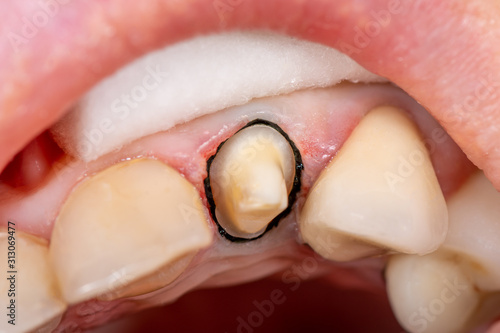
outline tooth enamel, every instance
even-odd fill
[[[47,241],[18,231],[10,234],[4,228],[0,233],[0,252],[1,256],[0,269],[5,274],[0,281],[0,305],[4,313],[0,322],[0,331],[5,332],[51,332],[58,324],[67,306],[62,299],[53,273],[49,263],[48,248]],[[8,316],[12,313],[9,307],[14,299],[15,313],[15,318]],[[8,251],[15,253],[13,261],[8,261]],[[15,287],[11,289],[11,282],[8,278],[14,275],[13,280]],[[8,323],[13,319],[14,325]],[[8,271],[17,272],[12,274]]]
[[[481,306],[482,296],[471,279],[461,268],[460,259],[456,256],[440,253],[434,253],[426,256],[408,255],[398,255],[391,258],[386,270],[388,296],[395,315],[401,325],[410,332],[428,333],[455,332],[465,332],[475,322],[477,314],[483,310]]]
[[[238,132],[225,142],[214,159],[210,169],[210,180],[216,206],[216,214],[219,224],[233,236],[243,237],[254,236],[264,231],[268,224],[288,206],[288,195],[292,189],[295,170],[295,161],[293,152],[287,140],[277,130],[265,125],[253,125]]]
[[[478,172],[465,183],[456,194],[451,197],[448,203],[449,218],[450,222],[449,229],[443,248],[449,251],[457,253],[468,258],[472,264],[469,268],[478,286],[483,290],[500,290],[500,195],[483,174]]]
[[[446,205],[426,149],[422,142],[417,128],[399,109],[385,106],[374,109],[365,116],[338,153],[322,173],[311,190],[302,211],[299,222],[302,238],[317,252],[328,259],[342,261],[391,252],[425,254],[435,250],[445,239],[447,227],[447,216]]]
[[[449,230],[445,241],[437,252],[423,257],[401,255],[390,259],[386,272],[389,297],[395,314],[402,326],[412,332],[464,332],[469,328],[485,323],[499,314],[500,302],[500,273],[499,260],[500,248],[498,241],[500,234],[500,195],[482,173],[478,172],[469,179],[448,201],[449,221]],[[434,309],[436,313],[431,313],[432,320],[423,316],[420,308],[427,306],[431,311],[433,302],[435,307],[442,306],[444,310]],[[452,299],[446,299],[443,294],[451,291]],[[455,283],[453,279],[458,279],[463,282]]]
[[[87,162],[143,136],[171,128],[177,124],[232,106],[246,103],[253,98],[285,94],[304,88],[333,86],[343,80],[364,82],[385,81],[381,77],[369,72],[344,54],[326,46],[269,32],[224,32],[217,35],[203,36],[153,52],[133,62],[97,85],[81,100],[76,109],[55,126],[53,132],[64,149]]]
[[[113,166],[84,181],[72,192],[62,208],[55,223],[50,246],[50,255],[65,299],[72,304],[104,294],[103,298],[110,299],[148,292],[164,286],[181,274],[196,253],[210,244],[212,237],[199,195],[195,188],[174,169],[156,160],[143,159],[124,162]]]

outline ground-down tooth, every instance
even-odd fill
[[[393,252],[423,254],[434,251],[445,239],[448,221],[446,204],[435,174],[427,151],[422,141],[418,130],[411,120],[400,110],[386,105],[372,110],[364,117],[335,157],[321,174],[311,190],[301,213],[299,224],[302,238],[317,252],[328,259],[342,261]]]
[[[58,324],[66,308],[66,304],[61,297],[52,268],[50,267],[47,241],[15,230],[15,226],[9,223],[10,229],[1,229],[0,234],[0,253],[1,257],[0,268],[5,275],[0,280],[0,305],[4,313],[0,325],[0,332],[51,332]]]
[[[218,223],[232,236],[246,238],[252,238],[262,233],[270,222],[288,206],[288,196],[293,186],[295,171],[295,161],[294,154],[289,143],[278,131],[267,125],[257,124],[243,129],[231,137],[221,146],[210,167],[210,182],[213,196],[216,207],[215,212]]]
[[[434,253],[426,256],[400,255],[390,258],[386,272],[388,293],[392,307],[399,322],[410,332],[467,332],[473,328],[490,320],[500,313],[500,246],[498,242],[500,235],[500,195],[482,173],[477,173],[448,201],[449,217],[449,232],[443,245]]]
[[[212,234],[197,190],[175,170],[159,161],[148,159],[141,159],[119,163],[84,181],[72,192],[62,208],[54,226],[50,248],[50,255],[65,299],[70,303],[74,303],[98,296],[105,299],[110,299],[141,294],[155,290],[167,284],[180,275],[197,252],[211,243]]]

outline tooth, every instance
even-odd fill
[[[385,106],[370,111],[355,129],[344,145],[320,176],[312,188],[301,213],[299,223],[302,237],[316,252],[331,260],[345,261],[374,255],[394,252],[424,254],[434,251],[445,239],[447,227],[447,214],[446,205],[429,157],[420,137],[418,129],[399,109]]]
[[[4,313],[0,322],[0,332],[26,332],[30,331],[45,332],[51,332],[58,324],[67,306],[62,299],[52,270],[49,263],[48,248],[47,241],[15,230],[14,226],[0,231],[0,250],[1,258],[0,265],[3,275],[0,281],[0,305]]]
[[[196,253],[210,244],[212,237],[199,195],[195,188],[174,169],[156,160],[141,159],[121,163],[108,168],[80,184],[71,194],[63,206],[55,223],[50,246],[50,254],[65,299],[72,304],[101,295],[105,300],[145,293],[161,288],[181,274]]]
[[[455,332],[466,331],[475,321],[478,312],[482,311],[481,302],[483,297],[471,278],[461,269],[460,258],[454,255],[439,253],[424,256],[410,255],[398,255],[391,258],[386,271],[388,296],[395,315],[401,325],[410,332],[424,332],[428,333]]]
[[[449,230],[443,248],[467,257],[471,263],[470,269],[479,287],[484,290],[500,290],[500,245],[499,241],[500,237],[500,195],[483,174],[479,172],[467,181],[456,194],[451,197],[448,203],[449,217],[450,221]]]
[[[398,256],[390,259],[386,273],[389,297],[397,318],[404,327],[413,332],[452,332],[465,330],[488,321],[498,315],[500,306],[500,270],[499,263],[500,246],[498,242],[500,235],[500,195],[482,173],[478,172],[469,179],[448,201],[449,219],[449,230],[445,241],[439,250],[432,254],[423,257],[411,256]],[[434,312],[424,316],[419,308],[426,306],[430,312],[434,303]],[[451,292],[452,300],[443,295]],[[437,308],[443,306],[443,312]]]
[[[288,196],[292,188],[295,172],[295,161],[293,152],[287,140],[276,130],[266,125],[257,124],[246,128],[235,134],[223,144],[213,161],[210,168],[210,181],[216,206],[216,216],[220,225],[233,236],[244,237],[253,236],[263,232],[271,221],[288,206]]]

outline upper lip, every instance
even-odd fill
[[[500,131],[496,130],[495,121],[500,118],[500,100],[495,99],[500,79],[500,72],[496,70],[500,57],[495,57],[500,47],[492,31],[498,30],[500,10],[491,3],[476,1],[462,2],[458,0],[440,3],[430,0],[408,2],[379,0],[363,2],[318,0],[304,1],[272,0],[251,0],[231,1],[223,15],[215,9],[213,0],[174,1],[156,0],[143,3],[124,3],[118,0],[83,3],[61,1],[58,10],[44,26],[36,27],[36,33],[15,49],[10,38],[1,39],[0,57],[2,61],[0,103],[0,170],[32,138],[55,122],[86,90],[102,78],[136,57],[161,46],[202,33],[224,29],[271,28],[306,39],[322,42],[345,52],[369,70],[393,81],[422,104],[436,117],[474,163],[485,171],[490,180],[500,189],[500,169],[496,165],[500,159],[500,150],[494,147],[500,138]],[[38,9],[29,1],[4,3],[4,13],[17,13],[17,19],[3,20],[3,32],[22,37],[23,18],[30,20]]]

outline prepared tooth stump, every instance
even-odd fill
[[[300,188],[300,177],[302,165],[299,151],[286,134],[275,124],[259,119],[250,123],[220,145],[215,155],[211,157],[207,163],[207,170],[208,176],[205,182],[207,197],[212,209],[212,216],[218,225],[220,234],[233,241],[244,241],[258,238],[277,224],[282,217],[290,211],[297,192]]]
[[[182,273],[197,252],[211,244],[212,232],[199,195],[194,186],[172,168],[159,161],[150,159],[139,159],[116,164],[85,180],[70,194],[55,223],[50,246],[50,254],[65,300],[74,303],[96,297],[107,299],[137,295],[153,291],[166,285]]]

